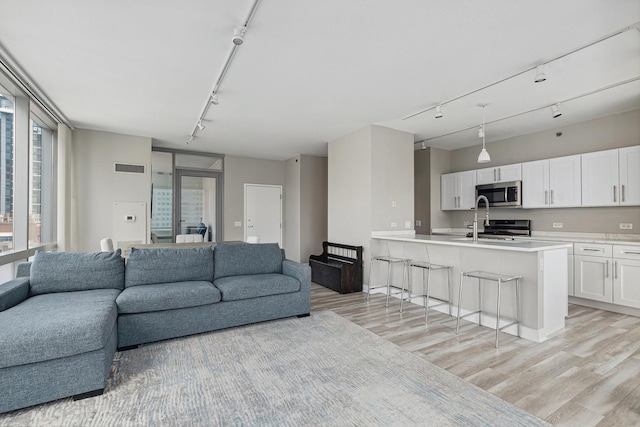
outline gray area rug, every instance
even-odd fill
[[[269,425],[288,426],[314,425],[361,426],[425,425],[432,426],[526,426],[548,425],[531,415],[379,337],[332,312],[326,311],[302,319],[291,318],[166,341],[116,354],[112,376],[104,395],[79,401],[65,399],[0,416],[0,425],[57,426]]]

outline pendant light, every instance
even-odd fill
[[[480,153],[479,154],[477,162],[480,163],[486,163],[490,161],[490,156],[488,152],[485,147],[485,135],[486,131],[485,126],[485,121],[484,108],[485,108],[487,104],[478,104],[478,106],[481,106],[483,110],[482,127],[481,126],[482,132],[481,134],[482,138],[482,149]]]

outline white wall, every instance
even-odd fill
[[[364,128],[329,143],[328,172],[328,241],[353,245],[364,246],[365,281],[369,281],[366,275],[369,262],[371,233],[377,231],[413,230],[414,206],[414,184],[413,135],[407,133],[370,124]],[[396,222],[396,228],[391,227],[392,222]],[[396,208],[391,207],[394,200]],[[409,228],[404,226],[408,220]]]
[[[84,252],[100,251],[100,239],[114,235],[113,216],[115,202],[141,202],[146,204],[147,215],[150,203],[151,176],[150,172],[151,158],[151,139],[147,138],[96,131],[78,129],[73,132],[73,168],[74,176],[72,182],[68,183],[67,188],[75,187],[70,209],[77,211],[77,219],[71,226],[77,230],[77,242],[71,242],[75,245],[67,249]],[[114,162],[145,165],[145,174],[114,173]],[[149,224],[146,220],[146,236],[149,236]]]
[[[285,186],[285,162],[281,161],[269,160],[231,156],[225,156],[224,185],[224,241],[243,241],[244,235],[244,183]],[[241,221],[243,225],[239,227],[234,226],[235,221]],[[286,224],[285,222],[283,241],[286,242]]]

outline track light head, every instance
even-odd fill
[[[441,109],[441,105],[437,105],[439,106],[436,106],[436,110],[435,117],[436,119],[444,117]]]
[[[216,105],[218,105],[219,101],[218,99],[218,95],[215,93],[213,93],[210,98],[210,100],[211,104]]]
[[[559,109],[559,104],[556,104],[551,106],[552,113],[552,117],[555,118],[560,117],[562,114]]]
[[[546,81],[546,75],[544,72],[544,67],[543,65],[539,65],[536,69],[536,75],[534,81],[536,83],[538,83]]]
[[[186,144],[190,144],[193,140],[193,138],[195,137],[191,136],[187,139]]]
[[[478,138],[483,138],[484,136],[484,126],[482,125],[480,125],[478,129]]]
[[[421,144],[421,149],[424,150],[426,149],[426,141],[422,141]]]
[[[202,125],[201,121],[198,121],[197,126],[200,131],[203,131],[205,128],[206,127]]]
[[[232,41],[235,45],[239,46],[243,44],[244,38],[245,33],[246,35],[246,27],[239,27],[234,29],[234,35],[232,39]]]

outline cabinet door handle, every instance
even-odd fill
[[[621,202],[624,202],[625,200],[625,186],[623,183],[621,186]]]
[[[614,203],[617,202],[617,187],[615,184],[613,187],[613,201]]]
[[[627,254],[640,255],[640,252],[634,251],[621,251],[623,254]]]
[[[614,261],[614,279],[617,279],[618,278],[617,267],[617,261]]]
[[[609,262],[607,259],[606,264],[605,278],[608,278],[609,276]]]
[[[550,190],[550,204],[554,204],[554,199],[553,194],[554,196],[554,191],[552,190]]]
[[[498,168],[498,180],[501,181],[501,170],[502,169]]]
[[[545,194],[544,198],[545,196],[545,200],[544,204],[546,205],[549,204],[548,201],[548,192],[549,191],[545,190]]]
[[[497,181],[497,177],[496,170],[494,167],[494,181]]]
[[[601,249],[593,248],[582,248],[583,251],[597,252],[601,252]]]

